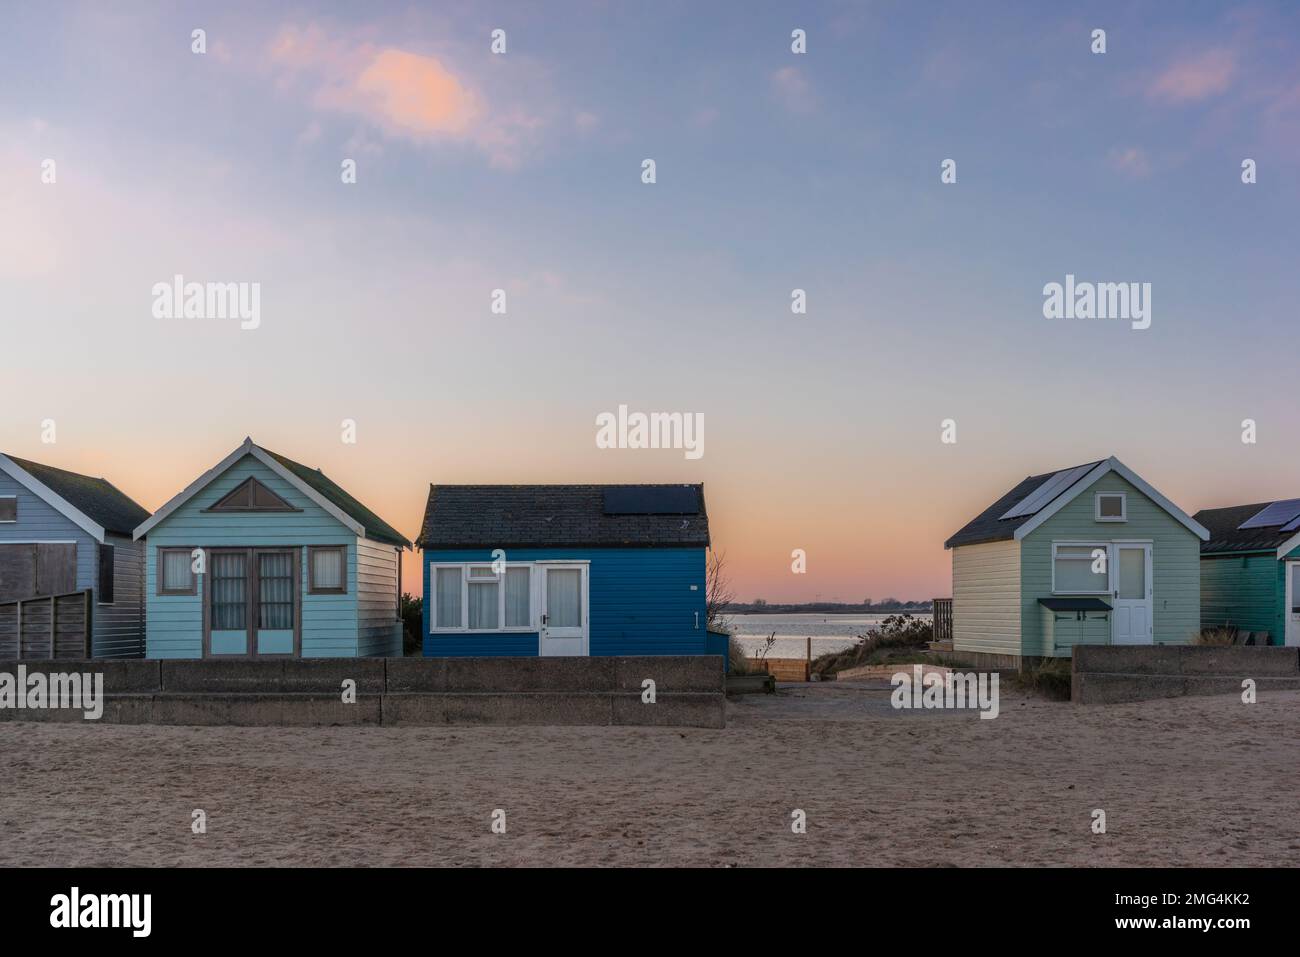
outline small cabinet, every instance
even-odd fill
[[[1111,606],[1101,599],[1089,597],[1039,599],[1041,624],[1045,647],[1055,656],[1071,656],[1074,645],[1083,644],[1111,644]]]

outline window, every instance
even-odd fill
[[[17,520],[17,496],[4,496],[0,498],[0,523],[15,523]]]
[[[1122,492],[1098,492],[1095,497],[1095,520],[1099,522],[1126,522],[1126,495]]]
[[[309,594],[347,594],[346,558],[347,546],[308,546],[309,568]]]
[[[248,621],[247,554],[243,552],[214,552],[210,558],[211,584],[211,631],[247,631]]]
[[[505,574],[505,627],[510,628],[524,628],[531,626],[530,601],[530,569],[526,567],[507,567]]]
[[[531,565],[510,565],[499,571],[491,565],[433,565],[431,591],[434,597],[434,606],[431,616],[431,631],[523,631],[534,630],[531,601]]]
[[[274,631],[285,631],[294,629],[294,554],[289,552],[257,552],[257,626],[259,630]]]
[[[110,605],[114,603],[114,571],[115,567],[114,546],[102,543],[98,548],[98,574],[97,603],[103,605]]]
[[[157,579],[158,583],[157,594],[162,595],[197,595],[196,580],[192,567],[192,550],[187,548],[158,548],[157,553]]]
[[[1110,592],[1109,563],[1109,550],[1106,543],[1088,544],[1053,545],[1053,592],[1059,594],[1106,594]]]
[[[461,599],[462,575],[461,567],[440,567],[435,570],[436,584],[434,591],[436,608],[435,627],[441,629],[458,629],[462,627]]]

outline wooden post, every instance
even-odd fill
[[[51,619],[50,634],[50,658],[53,659],[57,657],[57,597],[52,594],[50,598],[51,606],[50,615]]]
[[[811,681],[811,663],[812,659],[811,650],[811,636],[806,636],[806,648],[805,681]]]
[[[92,634],[92,613],[91,590],[83,591],[84,605],[84,656],[87,660],[93,657]]]

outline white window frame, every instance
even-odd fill
[[[442,562],[430,563],[426,588],[429,604],[429,634],[442,634],[492,635],[502,633],[529,633],[538,631],[537,575],[534,562],[502,562],[502,569],[491,576],[470,578],[470,568],[492,567],[494,563],[489,560],[469,562]],[[437,622],[437,569],[459,569],[461,582],[460,623],[459,627],[438,627]],[[524,567],[529,570],[529,622],[522,626],[506,626],[505,590],[505,570]],[[468,624],[469,594],[468,589],[471,582],[478,584],[495,582],[498,586],[498,627],[489,629],[469,629]]]
[[[14,501],[14,511],[15,517],[12,519],[6,519],[0,520],[0,524],[16,524],[18,520],[18,499],[17,495],[0,495],[0,500],[10,500]]]
[[[1111,542],[1085,541],[1053,541],[1051,556],[1051,586],[1053,595],[1087,595],[1092,596],[1111,595],[1113,588],[1113,551]],[[1061,547],[1103,549],[1106,553],[1107,584],[1103,590],[1058,590],[1056,582],[1056,563],[1058,559],[1058,551]],[[1066,559],[1078,561],[1095,561],[1091,554],[1085,559]]]
[[[1096,522],[1115,523],[1127,522],[1127,497],[1125,491],[1097,491],[1094,497],[1094,517]],[[1101,511],[1101,499],[1107,496],[1118,496],[1121,501],[1121,516],[1102,516]]]

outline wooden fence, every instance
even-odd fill
[[[0,602],[0,659],[92,658],[91,636],[92,614],[92,591],[86,590],[55,595]]]
[[[953,635],[952,598],[934,598],[933,603],[933,640],[938,641],[952,640]]]

